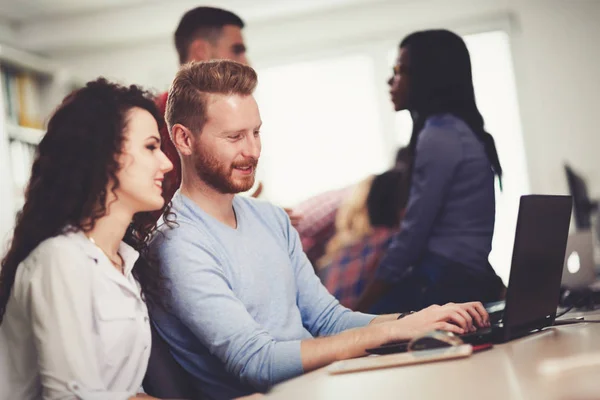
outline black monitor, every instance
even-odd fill
[[[586,182],[581,176],[574,172],[572,168],[567,164],[564,165],[568,184],[571,195],[573,198],[573,207],[576,230],[589,230],[591,227],[591,215],[596,209],[598,205],[596,201],[592,201],[589,197]]]

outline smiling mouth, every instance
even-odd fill
[[[235,170],[236,170],[245,175],[249,175],[253,173],[254,169],[254,167],[253,165],[249,165],[247,166],[239,166],[232,168]]]

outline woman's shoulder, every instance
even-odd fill
[[[36,246],[22,262],[30,270],[36,269],[39,265],[64,260],[72,260],[79,259],[86,256],[85,245],[85,238],[81,232],[66,232],[55,236],[45,239]]]
[[[417,146],[420,151],[426,148],[430,150],[436,149],[442,152],[448,151],[454,148],[458,149],[463,133],[468,131],[468,126],[460,119],[450,114],[441,114],[432,116],[427,119],[423,128],[419,134]]]
[[[460,133],[465,132],[470,132],[471,130],[469,126],[460,118],[452,114],[448,113],[444,113],[442,114],[437,114],[429,116],[426,120],[423,129],[423,133],[441,131]]]

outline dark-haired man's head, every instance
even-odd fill
[[[398,228],[403,210],[407,205],[409,192],[408,176],[406,168],[397,168],[385,172],[374,177],[367,198],[367,208],[370,224],[374,227]]]
[[[179,57],[180,65],[192,61],[204,61],[216,59],[224,59],[236,61],[247,65],[246,48],[242,34],[244,23],[240,17],[229,11],[211,7],[197,7],[185,13],[180,22],[175,33],[175,44]]]
[[[395,160],[394,164],[393,169],[409,169],[412,162],[412,158],[409,146],[404,146],[399,148],[396,154]]]

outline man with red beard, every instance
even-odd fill
[[[170,135],[181,159],[182,186],[172,199],[177,224],[171,227],[164,225],[151,246],[171,289],[168,300],[169,310],[152,309],[153,321],[179,364],[196,379],[207,399],[228,399],[253,392],[266,390],[274,384],[339,360],[365,355],[365,349],[379,346],[392,341],[407,340],[425,331],[439,329],[462,333],[488,324],[488,316],[481,303],[435,306],[403,317],[397,314],[378,316],[353,312],[342,306],[323,287],[302,250],[298,235],[284,211],[266,202],[236,195],[252,187],[256,168],[261,152],[260,128],[262,123],[258,107],[253,95],[257,80],[254,69],[236,62],[221,60],[184,65],[170,87],[166,116]]]
[[[206,61],[220,59],[232,60],[248,65],[247,50],[242,31],[245,25],[244,21],[237,15],[230,11],[214,7],[200,6],[186,12],[182,17],[174,34],[174,42],[180,65],[197,61]],[[173,170],[169,175],[169,179],[163,188],[163,196],[168,203],[181,184],[181,167],[177,151],[170,139],[166,124],[162,124],[160,131],[163,150],[173,164]],[[168,97],[168,93],[163,93],[156,100],[160,113],[164,116]],[[302,221],[302,216],[290,209],[285,209],[295,227]],[[252,197],[258,197],[262,191],[262,183],[258,183],[257,188],[251,193]]]
[[[174,35],[174,42],[178,55],[180,65],[195,61],[204,61],[214,59],[228,59],[247,64],[246,48],[242,34],[244,23],[240,17],[230,11],[211,7],[197,7],[185,13],[179,23]],[[170,139],[167,127],[164,123],[160,128],[163,150],[172,162],[174,167],[163,189],[163,195],[168,203],[181,183],[181,167],[177,152]],[[163,93],[156,100],[160,113],[164,116],[167,101],[168,93]]]

